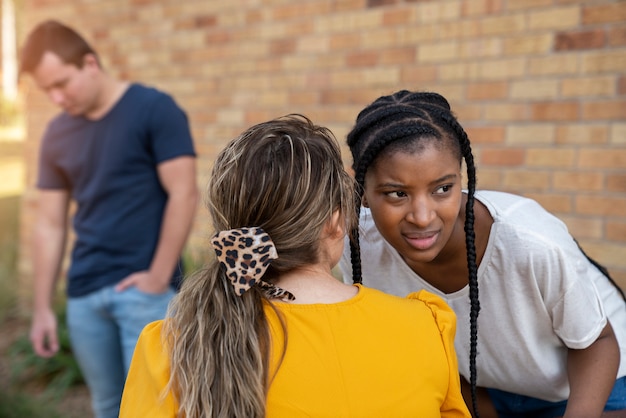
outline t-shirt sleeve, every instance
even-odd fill
[[[471,417],[461,393],[460,382],[460,375],[458,369],[458,362],[454,346],[454,342],[456,331],[456,316],[454,312],[443,299],[425,290],[409,294],[406,298],[419,300],[423,302],[431,311],[435,320],[441,336],[443,345],[448,361],[449,383],[447,395],[441,406],[441,417],[445,418],[458,417]]]
[[[163,391],[169,379],[170,372],[168,355],[162,343],[162,321],[156,321],[147,325],[142,332],[137,343],[126,381],[122,398],[119,418],[149,417],[154,418],[172,418],[176,416],[177,405],[171,393],[164,396]]]
[[[55,130],[50,124],[44,134],[39,152],[38,170],[37,177],[36,186],[41,189],[70,189],[71,187],[66,177],[56,164],[54,162],[54,157],[53,155],[55,151],[52,146],[55,138]]]
[[[158,99],[154,105],[149,120],[149,130],[151,138],[151,146],[154,157],[157,164],[173,158],[184,156],[194,156],[196,155],[190,130],[188,119],[186,114],[168,94],[162,94]]]
[[[555,302],[548,305],[553,322],[554,331],[559,336],[566,346],[572,349],[583,349],[588,347],[596,340],[607,323],[607,319],[601,298],[593,282],[591,275],[598,274],[584,256],[577,251],[570,251],[566,252],[561,249],[553,249],[547,252],[552,260],[546,268],[554,279],[560,282],[558,297],[553,299]]]

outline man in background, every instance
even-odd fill
[[[67,278],[67,321],[73,350],[90,390],[96,418],[117,418],[126,374],[138,335],[147,323],[163,318],[180,276],[180,256],[190,231],[197,203],[194,148],[186,115],[170,96],[153,88],[116,79],[105,72],[95,51],[74,29],[56,21],[45,21],[36,26],[28,36],[21,52],[20,73],[29,73],[37,86],[63,111],[48,124],[42,141],[37,182],[38,192],[38,207],[33,239],[34,269],[34,307],[30,337],[35,352],[42,357],[51,357],[58,351],[57,323],[52,304],[64,254],[70,200],[77,202],[73,225],[76,237]]]

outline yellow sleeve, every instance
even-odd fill
[[[460,375],[458,369],[458,362],[454,346],[454,341],[456,330],[456,316],[454,312],[442,298],[424,290],[409,294],[407,298],[420,300],[428,306],[432,312],[440,332],[445,352],[447,356],[449,367],[449,389],[446,398],[442,404],[441,409],[441,418],[464,417],[471,417],[461,393],[460,382]]]
[[[156,321],[147,325],[141,333],[137,343],[123,392],[119,418],[128,418],[148,417],[153,418],[172,418],[176,416],[176,412],[178,407],[171,393],[163,397],[163,390],[169,380],[170,372],[168,355],[162,341],[162,321]]]

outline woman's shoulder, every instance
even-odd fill
[[[376,299],[376,303],[381,305],[394,306],[401,310],[419,310],[431,312],[436,319],[439,316],[447,318],[451,316],[453,320],[455,315],[453,311],[445,301],[440,297],[426,290],[422,290],[411,293],[404,297],[389,294],[379,290],[367,287],[362,287],[361,291],[368,300]]]
[[[162,346],[161,342],[163,338],[163,332],[164,320],[157,320],[146,325],[143,329],[139,337],[138,341],[137,346],[141,346],[145,348],[143,349],[150,350],[157,346]]]

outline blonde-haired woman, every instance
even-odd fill
[[[291,115],[253,126],[229,144],[216,159],[209,187],[209,210],[216,233],[211,242],[217,255],[202,272],[186,279],[165,320],[145,327],[136,349],[123,396],[121,417],[381,417],[470,417],[461,395],[454,348],[455,318],[450,308],[437,297],[423,291],[402,299],[357,285],[346,285],[337,280],[330,271],[342,255],[344,234],[355,225],[355,192],[353,179],[345,172],[337,142],[329,130],[315,125],[303,116]]]

